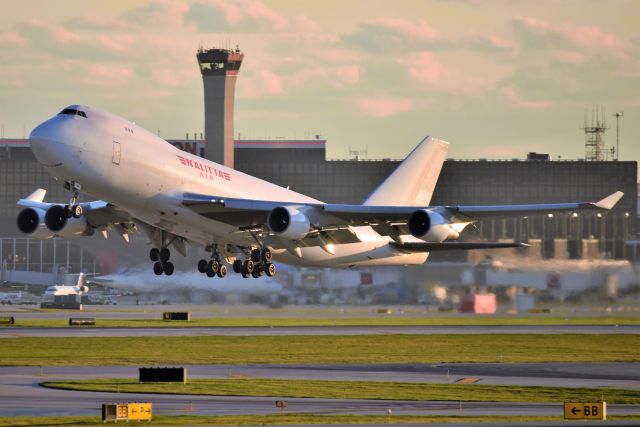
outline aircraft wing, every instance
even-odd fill
[[[495,205],[424,206],[382,206],[312,203],[303,203],[219,197],[189,193],[185,193],[183,199],[183,205],[208,218],[234,225],[261,225],[265,220],[265,214],[278,207],[287,206],[306,206],[318,209],[332,216],[343,220],[345,226],[351,225],[355,226],[377,224],[381,222],[389,222],[406,221],[407,217],[417,210],[424,209],[430,209],[447,212],[451,215],[461,215],[472,220],[508,216],[520,216],[568,211],[595,210],[611,210],[623,196],[622,192],[618,191],[596,202],[555,203],[551,204]]]
[[[79,203],[82,208],[83,214],[87,225],[94,229],[101,229],[104,236],[107,229],[115,227],[124,240],[128,240],[127,234],[135,230],[135,225],[133,219],[129,213],[105,201],[98,200],[89,202]],[[47,191],[43,189],[37,189],[27,197],[18,201],[16,205],[42,212],[47,212],[52,206],[65,206],[64,204],[56,203],[48,203],[43,201]]]
[[[519,248],[527,247],[530,245],[519,242],[475,242],[453,241],[446,241],[441,243],[423,242],[408,242],[400,244],[396,243],[392,243],[392,246],[406,252],[427,252],[449,250],[462,250],[485,249]]]

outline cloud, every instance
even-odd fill
[[[268,31],[285,32],[292,32],[305,31],[314,32],[320,29],[319,25],[309,18],[304,16],[287,16],[272,9],[259,0],[236,0],[232,1],[222,0],[203,0],[192,4],[186,12],[184,18],[188,22],[194,23],[200,31],[209,32],[241,31],[248,32],[264,32]]]
[[[282,93],[284,89],[283,80],[281,76],[267,69],[260,69],[246,73],[238,83],[238,96],[246,98],[257,98],[269,95],[278,95]]]
[[[544,100],[529,100],[525,99],[520,95],[516,89],[515,85],[511,84],[503,88],[502,93],[510,102],[514,106],[519,108],[528,109],[543,109],[551,107],[553,104],[553,102]]]
[[[360,68],[356,65],[347,65],[338,67],[335,71],[336,76],[340,81],[344,83],[351,84],[357,83],[360,79]]]
[[[516,53],[519,47],[516,42],[505,37],[494,34],[481,34],[473,32],[467,38],[466,43],[466,47],[471,50],[489,52],[499,52]]]
[[[129,82],[133,75],[133,70],[129,67],[122,66],[118,64],[93,63],[89,66],[87,71],[83,73],[83,83],[94,86],[122,86]]]
[[[185,14],[188,10],[189,6],[183,2],[170,0],[155,0],[142,7],[129,10],[123,14],[123,18],[129,22],[141,26],[151,26],[155,28],[161,28],[165,29],[168,26],[177,26],[181,25]]]
[[[618,37],[612,34],[608,33],[593,25],[554,24],[532,17],[517,17],[512,20],[513,27],[517,37],[523,45],[532,48],[572,49],[587,50],[615,50],[623,48],[623,43]]]
[[[405,98],[376,97],[374,98],[362,98],[357,100],[356,103],[359,111],[369,116],[380,118],[384,118],[394,116],[411,110],[413,106],[413,101],[409,99]]]
[[[441,63],[433,53],[427,52],[418,53],[400,60],[408,66],[408,72],[411,79],[417,87],[431,91],[472,95],[478,94],[488,89],[491,86],[480,77],[464,74],[451,67],[447,67]]]
[[[355,31],[342,37],[342,41],[348,45],[362,50],[375,52],[379,51],[383,52],[394,51],[399,52],[436,49],[450,47],[450,43],[440,37],[437,31],[422,21],[415,23],[408,20],[395,18],[379,18],[360,23]]]

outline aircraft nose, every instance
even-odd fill
[[[52,167],[62,165],[61,159],[64,155],[64,146],[68,131],[66,123],[62,122],[56,117],[42,123],[32,130],[29,137],[30,145],[33,152],[39,162],[46,166]]]

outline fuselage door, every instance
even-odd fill
[[[112,160],[113,164],[118,165],[120,164],[121,156],[121,146],[119,142],[115,141],[113,141],[113,153]]]

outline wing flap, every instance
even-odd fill
[[[402,244],[392,243],[392,246],[403,251],[410,252],[430,252],[435,251],[458,250],[491,249],[514,248],[519,248],[528,247],[529,245],[519,242],[472,242],[446,241],[441,243],[419,242],[410,242]]]

